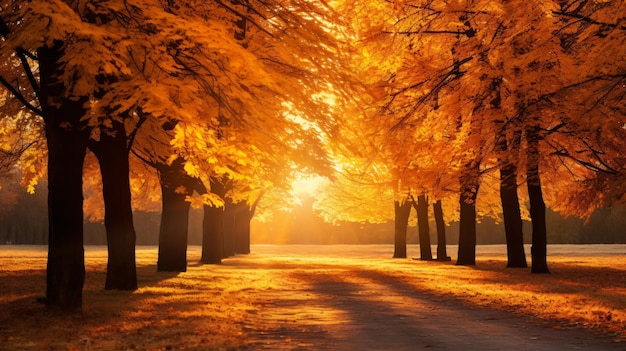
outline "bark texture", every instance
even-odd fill
[[[220,264],[223,257],[224,245],[224,228],[223,224],[224,212],[224,208],[205,205],[204,208],[203,233],[201,262],[208,264]],[[210,191],[215,194],[223,198],[225,197],[226,190],[220,179],[215,178],[211,178]]]
[[[499,152],[500,182],[500,194],[503,216],[507,249],[507,267],[527,267],[527,264],[524,247],[523,232],[523,224],[519,204],[517,180],[518,164],[520,153],[519,149],[521,142],[521,129],[508,127],[505,121],[501,121],[502,127],[502,131],[496,146]],[[512,134],[510,143],[507,135]],[[514,129],[510,134],[506,131],[511,129]]]
[[[447,254],[447,247],[445,225],[443,214],[442,204],[441,200],[437,200],[433,205],[433,209],[434,215],[437,231],[437,261],[451,261],[451,258]]]
[[[195,180],[186,174],[184,170],[182,161],[179,159],[173,162],[170,166],[166,165],[159,165],[158,170],[161,183],[162,195],[162,213],[159,237],[159,242],[157,271],[182,272],[186,271],[187,263],[186,257],[188,238],[188,226],[190,203],[184,199],[192,194]]]
[[[507,267],[527,267],[524,248],[523,233],[523,227],[519,204],[517,181],[517,163],[520,157],[520,150],[522,128],[511,124],[504,117],[496,122],[500,125],[500,132],[496,144],[496,149],[499,154],[498,159],[500,171],[500,195],[502,207],[507,249]],[[489,104],[496,109],[501,109],[501,97],[502,77],[492,79],[491,87],[493,96]]]
[[[105,207],[105,225],[107,238],[108,258],[105,289],[133,290],[137,289],[137,279],[135,253],[136,233],[134,229],[129,174],[129,152],[123,122],[113,122],[113,130],[105,131],[101,134],[99,142],[92,142],[89,146],[98,159],[101,171],[103,187],[103,195]]]
[[[500,193],[504,222],[507,251],[507,267],[514,268],[520,268],[527,267],[527,264],[524,247],[523,232],[523,224],[520,211],[518,194],[517,189],[517,171],[516,167],[509,164],[501,168],[500,182]]]
[[[44,117],[48,151],[48,204],[49,230],[46,297],[43,302],[50,306],[56,306],[64,310],[78,310],[82,308],[82,292],[85,276],[83,239],[83,205],[82,184],[83,166],[90,130],[80,121],[85,112],[83,108],[84,99],[66,99],[63,84],[55,78],[63,75],[61,60],[63,56],[63,43],[56,41],[52,47],[45,47],[38,50],[40,81],[40,93],[39,97]]]
[[[220,264],[222,259],[222,251],[223,243],[222,245],[223,229],[222,222],[223,208],[216,207],[205,205],[204,208],[203,231],[202,250],[201,262],[207,264]]]
[[[479,185],[477,177],[467,176],[461,180],[462,184],[460,198],[460,224],[457,265],[475,265],[476,249],[476,213],[475,204]]]
[[[420,247],[420,260],[432,260],[431,244],[430,237],[429,223],[428,218],[428,198],[424,195],[419,195],[417,201],[417,203],[413,203],[417,212],[418,222],[418,232]]]
[[[532,222],[532,240],[531,255],[532,259],[531,270],[532,273],[549,273],[547,262],[547,246],[546,209],[542,194],[539,170],[539,147],[540,129],[538,125],[534,125],[527,128],[526,132],[527,138],[527,182],[530,206],[530,214]]]
[[[225,199],[225,204],[223,212],[223,250],[222,257],[225,258],[231,257],[235,255],[236,235],[237,235],[236,231],[237,211],[237,207],[230,198]]]
[[[395,217],[394,244],[394,251],[393,258],[407,258],[407,252],[406,248],[407,242],[407,232],[408,220],[412,206],[412,202],[407,199],[401,201],[394,201]]]

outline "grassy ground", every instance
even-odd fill
[[[278,322],[258,318],[270,299],[278,292],[313,298],[306,290],[306,277],[314,277],[318,273],[334,273],[357,284],[364,275],[375,275],[396,281],[413,289],[479,306],[530,316],[556,329],[585,328],[618,342],[626,342],[626,246],[596,247],[564,247],[551,253],[549,263],[552,274],[531,275],[528,269],[505,269],[505,259],[502,250],[480,249],[476,267],[456,266],[452,263],[390,259],[390,246],[254,246],[253,254],[225,260],[223,266],[198,265],[199,248],[191,247],[188,255],[190,264],[187,272],[178,274],[155,272],[156,248],[138,248],[137,255],[140,288],[134,292],[104,291],[106,247],[91,247],[86,250],[87,277],[84,292],[84,306],[82,314],[64,315],[37,304],[35,300],[45,292],[46,248],[0,246],[0,350],[176,350],[180,349],[221,350],[245,349],[251,342],[250,334],[259,335],[273,327],[268,324]],[[281,335],[276,342],[290,341],[289,335]],[[332,318],[333,311],[324,311],[326,318]]]

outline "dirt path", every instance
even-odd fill
[[[245,328],[250,340],[248,348],[252,350],[479,350],[626,350],[626,344],[619,344],[577,328],[560,328],[510,313],[469,306],[451,297],[435,296],[419,290],[395,277],[366,267],[333,265],[328,267],[308,267],[301,265],[277,262],[272,266],[281,287],[258,293],[253,300],[258,309],[248,317]]]

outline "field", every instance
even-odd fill
[[[542,331],[590,333],[581,343],[626,348],[626,245],[549,245],[549,264],[552,274],[531,275],[528,269],[506,269],[504,246],[478,246],[476,267],[455,266],[453,262],[428,262],[410,259],[391,259],[392,245],[287,246],[257,245],[252,247],[253,254],[227,259],[220,265],[198,265],[200,247],[189,247],[188,271],[180,274],[156,272],[156,247],[138,247],[137,254],[140,288],[135,292],[104,291],[106,247],[86,247],[87,272],[83,313],[66,315],[44,308],[35,301],[45,293],[46,247],[7,246],[0,248],[0,350],[296,350],[376,349],[377,342],[401,351],[404,335],[425,348],[441,348],[464,339],[450,339],[446,345],[442,338],[452,311],[456,320],[482,319],[486,335],[494,325],[506,326],[509,314],[517,327],[492,335],[492,340],[512,338],[512,330],[528,324],[529,340]],[[475,317],[475,313],[493,313],[499,317]],[[418,248],[409,246],[409,254],[418,254]],[[450,246],[447,251],[455,257],[456,247]],[[465,333],[458,332],[455,337],[462,338]]]

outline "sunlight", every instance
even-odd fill
[[[306,195],[315,196],[317,192],[321,186],[326,180],[326,178],[320,176],[314,175],[298,175],[292,183],[292,190],[295,195],[298,196]]]
[[[619,350],[626,339],[626,303],[623,265],[619,264],[626,256],[626,245],[550,245],[554,274],[539,277],[522,270],[506,268],[506,245],[478,245],[477,252],[479,259],[476,267],[457,266],[451,263],[390,259],[393,244],[379,245],[252,245],[252,255],[239,255],[229,259],[228,264],[211,266],[190,265],[185,273],[165,274],[154,269],[159,254],[156,246],[140,246],[135,254],[142,283],[136,292],[103,293],[101,285],[106,276],[107,246],[85,246],[86,268],[85,299],[89,306],[90,318],[60,320],[55,313],[36,313],[35,317],[24,316],[24,311],[37,311],[34,294],[45,289],[47,246],[0,245],[0,305],[5,313],[0,314],[0,349],[50,349],[50,345],[67,350],[101,350],[126,349],[133,345],[141,345],[147,349],[266,349],[285,350],[306,349],[353,350],[353,340],[363,340],[362,328],[374,330],[383,324],[380,345],[391,342],[387,334],[391,329],[418,323],[431,323],[424,316],[424,309],[434,314],[446,309],[446,316],[473,315],[474,311],[501,311],[522,316],[540,326],[542,331],[563,333],[570,329],[581,335],[587,331],[594,332],[594,340],[615,342],[615,348],[603,347],[598,349]],[[506,317],[491,322],[515,325],[526,339],[531,326]],[[459,324],[465,331],[456,330],[454,342],[464,342],[475,324]],[[187,253],[189,262],[199,262],[203,247],[190,245]],[[408,349],[416,340],[410,335],[395,349]],[[437,324],[423,325],[429,334],[440,329]],[[418,252],[419,246],[410,244],[408,252]],[[346,335],[341,344],[331,335]],[[73,331],[69,336],[60,338],[68,329]]]

